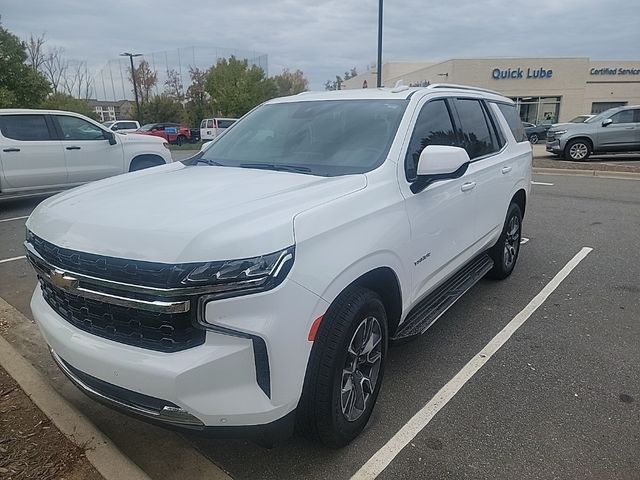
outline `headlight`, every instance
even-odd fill
[[[186,287],[195,286],[216,286],[215,291],[225,291],[249,289],[258,289],[265,290],[273,288],[282,282],[292,267],[294,258],[294,246],[270,254],[249,258],[234,260],[211,262],[195,264],[183,279],[181,283]]]
[[[568,130],[557,130],[559,131],[548,132],[553,136],[560,136],[568,132],[566,131]]]

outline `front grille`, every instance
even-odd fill
[[[70,294],[58,288],[41,278],[40,280],[43,296],[46,301],[57,314],[76,327],[91,334],[125,344],[167,353],[181,351],[204,343],[206,331],[196,327],[192,316],[197,309],[193,308],[189,312],[176,314],[159,313],[111,304],[88,299]]]
[[[193,268],[193,264],[184,263],[180,264],[169,264],[154,262],[132,260],[99,255],[71,250],[59,247],[29,232],[28,240],[46,261],[59,268],[81,274],[117,282],[161,288],[175,288],[184,287],[181,281]]]

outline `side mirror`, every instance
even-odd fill
[[[422,190],[432,183],[436,181],[459,178],[465,173],[470,163],[470,159],[465,149],[458,147],[448,146],[430,145],[423,149],[419,158],[417,169],[417,179],[411,186],[411,190],[416,193]]]
[[[601,127],[606,127],[614,122],[613,121],[611,118],[609,118],[604,120],[603,120],[601,125],[603,126]]]
[[[112,131],[116,131],[118,130],[118,126],[117,125],[113,125],[111,128]]]
[[[110,145],[114,145],[117,143],[115,137],[114,133],[110,131],[105,132],[105,137],[109,142]]]

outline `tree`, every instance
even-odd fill
[[[50,83],[54,92],[60,92],[64,90],[65,81],[69,67],[69,63],[64,56],[64,49],[58,47],[54,47],[45,54],[40,69],[41,73],[43,73]]]
[[[216,65],[211,68],[207,76],[206,91],[211,96],[214,107],[223,115],[238,117],[243,115],[259,104],[277,95],[278,91],[274,79],[267,78],[263,69],[255,65],[249,66],[248,61],[237,59],[232,55],[229,59],[220,59]]]
[[[202,70],[196,67],[194,68],[190,67],[189,72],[191,84],[187,89],[185,97],[186,101],[185,106],[185,119],[190,126],[197,126],[202,119],[213,116],[213,108],[211,104],[209,96],[205,89],[208,72],[208,70]]]
[[[165,88],[164,90],[165,94],[172,97],[181,102],[184,100],[183,86],[180,74],[174,69],[169,69],[171,70],[167,70],[167,78],[164,84]]]
[[[351,70],[345,72],[343,77],[336,75],[336,80],[327,80],[324,85],[326,90],[341,90],[342,85],[345,81],[358,75],[357,70],[354,66]]]
[[[74,61],[68,64],[67,62],[64,72],[63,80],[66,93],[77,98],[86,99],[84,100],[91,98],[93,90],[93,78],[88,69],[86,61]]]
[[[134,67],[133,76],[130,68],[128,69],[131,78],[131,76],[135,79],[134,88],[137,88],[140,96],[140,101],[144,103],[149,102],[152,89],[157,85],[157,71],[152,70],[148,62],[144,59],[139,63],[138,67]]]
[[[95,113],[91,109],[85,100],[78,99],[66,93],[54,92],[42,103],[41,108],[76,112],[92,118],[96,118]]]
[[[39,106],[50,91],[50,85],[45,77],[25,63],[28,57],[25,44],[7,30],[0,23],[0,108],[16,107],[21,108]]]
[[[278,90],[278,96],[285,96],[297,94],[307,90],[309,85],[308,80],[304,77],[304,73],[300,70],[296,70],[295,72],[291,72],[287,69],[283,69],[282,73],[273,77]]]
[[[25,44],[26,50],[28,57],[28,62],[33,69],[37,71],[41,71],[41,67],[44,61],[45,57],[44,49],[45,37],[44,33],[39,36],[35,36],[31,33],[29,39]]]
[[[183,123],[184,119],[184,109],[182,104],[174,98],[165,94],[154,96],[149,100],[140,106],[144,117],[144,118],[151,122],[168,122]],[[134,108],[134,113],[136,113]]]

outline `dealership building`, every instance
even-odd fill
[[[523,121],[537,124],[563,122],[582,114],[595,114],[616,106],[640,104],[640,61],[607,61],[584,58],[490,58],[486,59],[453,59],[441,62],[391,62],[383,64],[382,77],[384,86],[394,86],[399,79],[406,85],[421,86],[436,83],[452,83],[481,87],[497,91],[514,100],[517,104]],[[352,78],[344,82],[342,89],[375,87],[377,74],[373,71]]]

